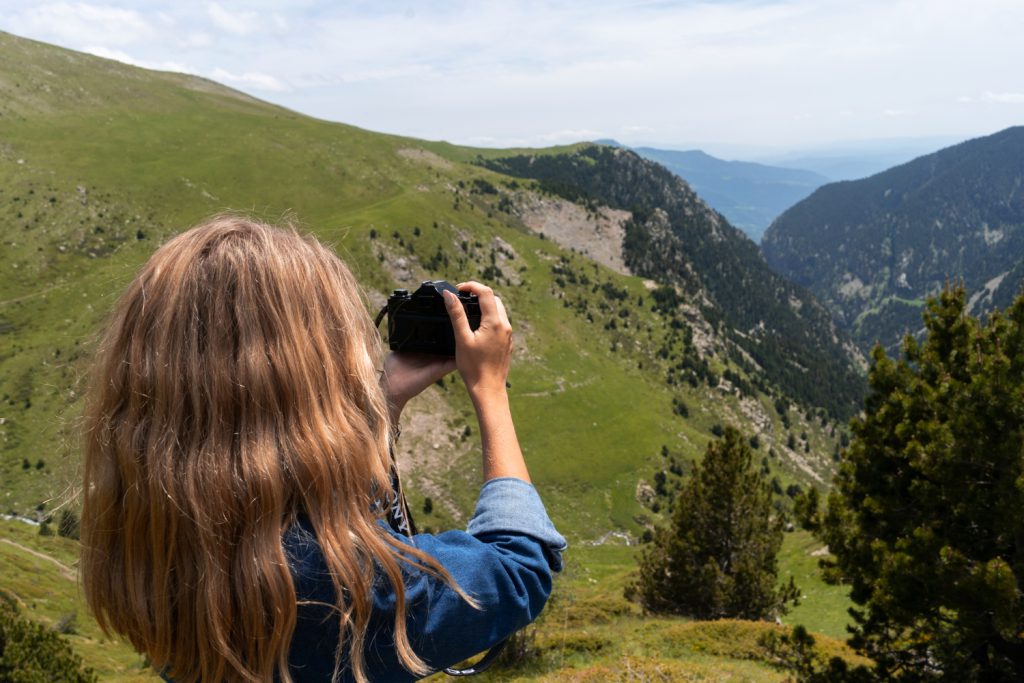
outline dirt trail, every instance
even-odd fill
[[[36,297],[44,295],[50,292],[67,286],[69,283],[63,282],[41,289],[32,292],[21,296],[2,301],[0,301],[0,307],[2,307]]]
[[[0,542],[6,543],[40,559],[51,562],[59,568],[63,577],[72,581],[77,581],[77,574],[75,570],[62,563],[55,558],[46,554],[27,547],[9,539],[3,538]]]

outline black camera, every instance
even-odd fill
[[[390,349],[395,351],[428,353],[438,355],[455,356],[454,332],[442,294],[446,290],[456,295],[463,306],[471,329],[479,328],[481,316],[478,298],[475,294],[461,292],[446,281],[424,281],[419,288],[411,294],[406,289],[396,289],[388,299],[386,310],[388,319],[388,341]]]

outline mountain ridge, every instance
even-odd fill
[[[770,223],[787,208],[809,195],[814,189],[829,182],[828,178],[812,171],[768,165],[757,162],[721,160],[700,150],[680,151],[663,150],[647,147],[639,147],[634,150],[643,157],[658,162],[681,177],[708,203],[725,216],[736,227],[742,230],[755,242],[759,242]]]
[[[1019,192],[1024,176],[1024,127],[1019,126],[954,145],[861,180],[826,185],[779,217],[768,231],[761,247],[769,264],[785,276],[815,292],[865,349],[879,339],[887,348],[894,349],[904,331],[916,332],[920,328],[919,313],[925,297],[933,294],[948,281],[964,280],[976,314],[1007,305],[1020,286],[1024,275],[1024,196]]]
[[[644,159],[628,149],[594,146],[579,149],[571,155],[540,158],[524,155],[479,161],[489,169],[540,181],[545,189],[570,199],[597,203],[634,214],[627,223],[623,244],[626,265],[636,274],[681,286],[691,298],[706,291],[714,305],[702,306],[706,316],[726,321],[733,341],[787,391],[845,418],[859,401],[859,380],[852,371],[843,369],[843,348],[850,367],[857,355],[833,325],[829,313],[803,291],[778,278],[765,264],[756,245],[695,194],[685,182],[664,167]],[[816,378],[812,383],[804,382],[806,374]]]
[[[769,224],[787,208],[809,195],[814,189],[829,182],[829,178],[811,171],[756,162],[720,159],[699,149],[685,150],[672,150],[643,146],[629,147],[612,140],[599,140],[595,143],[631,149],[645,159],[657,162],[683,179],[703,200],[728,219],[731,224],[745,232],[754,242],[759,242]]]

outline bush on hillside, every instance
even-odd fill
[[[820,500],[820,496],[815,486],[810,486],[807,492],[800,491],[794,497],[793,511],[797,524],[802,528],[808,531],[817,532],[820,527],[821,519]]]
[[[23,616],[12,600],[0,600],[0,681],[7,683],[43,683],[49,681],[60,681],[70,683],[95,683],[98,679],[91,669],[83,667],[81,658],[74,653],[69,643],[56,632]]]
[[[786,611],[789,603],[795,602],[798,592],[792,581],[781,587],[777,583],[777,554],[782,543],[784,520],[773,510],[771,489],[760,469],[754,466],[752,453],[746,439],[733,427],[724,427],[722,438],[709,444],[703,462],[694,469],[677,498],[670,528],[657,530],[653,540],[641,557],[639,579],[634,589],[644,607],[650,611],[682,614],[702,619],[719,619],[729,617],[760,619],[772,618]]]
[[[863,663],[851,663],[839,656],[826,657],[816,646],[816,639],[801,625],[796,625],[789,633],[781,633],[774,631],[766,632],[759,638],[758,643],[767,653],[769,659],[775,666],[791,672],[799,683],[875,683],[874,673]]]
[[[80,522],[76,514],[72,510],[65,509],[62,512],[58,526],[58,535],[62,537],[79,540],[80,536]]]

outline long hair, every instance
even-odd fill
[[[312,238],[228,214],[215,218],[168,241],[148,260],[117,303],[98,352],[85,409],[81,571],[86,599],[104,631],[121,633],[161,671],[179,681],[266,681],[276,675],[288,683],[288,650],[296,622],[297,598],[281,536],[301,513],[309,518],[333,579],[341,637],[335,655],[335,678],[344,660],[357,680],[365,681],[364,649],[375,578],[381,574],[396,594],[395,643],[401,664],[419,676],[428,671],[408,640],[402,566],[409,563],[458,588],[435,559],[387,535],[373,498],[390,489],[389,420],[377,369],[382,348],[351,272],[332,252]]]

